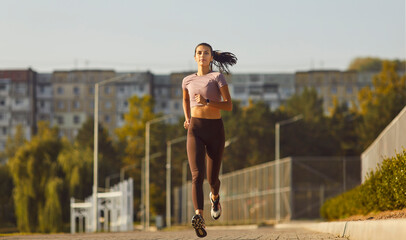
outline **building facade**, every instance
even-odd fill
[[[229,88],[232,99],[241,101],[242,106],[247,106],[250,100],[255,101],[263,101],[269,106],[271,110],[275,110],[294,94],[295,89],[294,84],[294,74],[232,74],[228,80],[230,86]]]
[[[295,92],[300,93],[306,88],[314,88],[317,92],[319,97],[323,98],[323,107],[325,114],[329,114],[334,105],[334,99],[336,98],[340,104],[344,103],[349,107],[351,107],[358,104],[358,98],[357,100],[359,89],[360,91],[358,80],[358,72],[354,71],[323,70],[318,71],[296,72],[295,77]]]
[[[6,145],[7,137],[15,134],[16,126],[21,125],[26,138],[29,139],[37,132],[36,111],[36,95],[37,73],[31,69],[26,70],[0,70],[0,151],[4,150]]]

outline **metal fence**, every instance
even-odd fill
[[[280,213],[280,220],[285,221],[292,219],[308,219],[320,217],[319,210],[321,206],[327,198],[332,197],[360,184],[360,157],[345,158],[337,157],[291,157],[280,160],[280,195],[275,185],[275,161],[263,164],[222,175],[220,192],[223,211],[222,216],[218,221],[224,224],[242,224],[274,222],[277,218],[277,213]],[[177,224],[189,223],[190,219],[194,214],[191,196],[191,182],[174,189],[174,219]],[[204,186],[205,201],[204,216],[210,216],[209,185],[205,181]],[[276,197],[280,196],[280,208],[276,209]],[[209,217],[205,217],[206,223],[210,224],[213,220]]]
[[[406,106],[391,123],[386,127],[372,144],[361,154],[362,164],[362,182],[364,182],[366,178],[368,172],[373,171],[377,168],[378,164],[382,162],[384,157],[392,157],[396,155],[396,153],[401,153],[406,147]]]

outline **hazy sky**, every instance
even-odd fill
[[[0,69],[30,67],[39,72],[50,72],[58,70],[106,68],[118,71],[134,70],[138,71],[149,70],[156,74],[192,70],[196,68],[193,56],[194,49],[197,43],[208,42],[216,49],[234,52],[239,60],[232,72],[246,73],[263,72],[294,72],[299,70],[322,69],[334,69],[345,70],[353,58],[360,56],[370,56],[394,59],[406,59],[405,0],[229,0],[208,0],[204,1],[186,0],[146,0],[142,1],[128,0],[0,0]]]

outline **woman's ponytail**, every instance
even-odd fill
[[[195,51],[195,55],[197,47],[202,45],[210,48],[213,58],[213,64],[218,68],[221,73],[225,73],[228,74],[230,73],[228,67],[236,64],[238,59],[237,58],[233,53],[229,52],[222,52],[217,50],[213,52],[212,46],[206,43],[201,43],[196,46]]]
[[[212,51],[213,55],[213,60],[214,58],[213,64],[218,67],[220,72],[229,74],[229,66],[235,65],[236,64],[238,59],[237,58],[233,53],[229,52],[221,52],[217,50],[216,51]]]

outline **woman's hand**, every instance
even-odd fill
[[[190,124],[190,120],[185,120],[184,124],[184,128],[187,130]]]
[[[196,94],[194,97],[196,102],[199,103],[204,104],[202,105],[206,105],[206,99],[202,96],[200,94]]]

